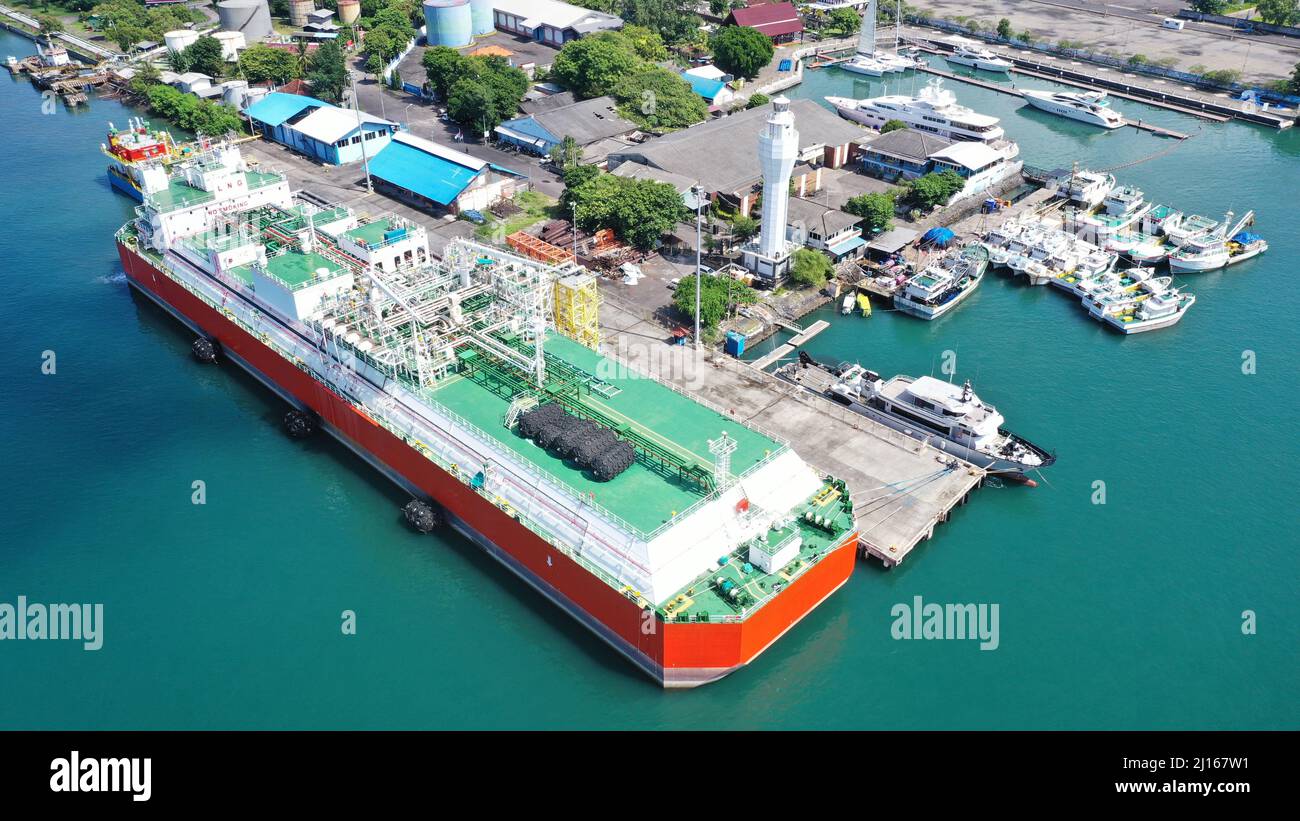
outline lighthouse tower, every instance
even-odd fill
[[[773,101],[773,109],[759,138],[759,157],[763,178],[761,232],[757,242],[743,249],[743,265],[774,286],[786,278],[793,246],[787,239],[789,185],[793,168],[799,149],[799,135],[794,126],[794,117],[786,97],[780,96]]]

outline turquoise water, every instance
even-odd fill
[[[1126,340],[1106,332],[1057,292],[991,279],[953,315],[933,324],[888,314],[840,321],[809,346],[818,357],[856,358],[883,372],[929,373],[945,348],[1017,429],[1060,455],[1042,487],[984,489],[900,569],[861,566],[843,589],[745,671],[697,691],[664,693],[462,539],[412,535],[399,522],[400,495],[349,452],[323,438],[296,444],[279,433],[282,403],[235,369],[198,366],[188,355],[190,337],[172,319],[128,292],[111,241],[131,205],[108,189],[97,150],[107,120],[124,121],[126,109],[96,100],[85,113],[41,115],[39,98],[25,83],[0,80],[1,145],[8,156],[0,249],[6,262],[0,354],[7,380],[0,411],[6,453],[0,545],[0,601],[103,602],[105,647],[92,653],[71,642],[0,642],[0,727],[148,728],[725,727],[1297,727],[1297,543],[1293,533],[1296,438],[1288,423],[1298,393],[1293,358],[1300,336],[1287,304],[1297,251],[1294,212],[1300,137],[1236,125],[1210,126],[1172,155],[1121,174],[1159,199],[1205,213],[1254,206],[1272,251],[1228,273],[1187,278],[1202,299],[1179,327]],[[961,89],[962,100],[1003,118],[1032,164],[1115,164],[1168,146],[1146,134],[1100,134],[1017,112],[1009,99]],[[1001,648],[982,653],[973,642],[892,641],[890,607],[917,595],[929,602],[998,603]],[[849,79],[815,71],[800,94],[844,93]],[[1189,118],[1151,111],[1143,115],[1186,131],[1197,127]],[[1242,376],[1239,358],[1247,347],[1258,353],[1259,374]],[[30,43],[3,34],[0,53],[30,54]],[[340,613],[357,611],[358,635],[341,635]],[[1258,635],[1242,636],[1240,613],[1258,613]],[[1107,482],[1107,505],[1089,504],[1094,479]],[[206,482],[207,505],[190,504],[194,480]],[[45,350],[57,354],[57,374],[39,372]]]

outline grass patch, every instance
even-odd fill
[[[504,220],[495,217],[487,212],[483,214],[490,219],[486,223],[476,228],[475,235],[479,240],[492,240],[497,237],[503,238],[518,231],[523,230],[545,219],[553,219],[559,217],[557,201],[536,191],[524,191],[515,196],[514,201],[523,211]]]

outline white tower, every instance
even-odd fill
[[[789,100],[782,95],[773,100],[773,109],[759,138],[759,157],[763,178],[761,230],[758,242],[743,249],[743,264],[761,278],[778,285],[786,277],[792,248],[787,236],[789,186],[793,168],[799,149],[799,135],[794,126],[794,116],[789,107]]]
[[[762,219],[759,249],[762,254],[775,257],[783,252],[786,246],[789,186],[795,160],[798,154],[799,135],[794,126],[794,115],[789,109],[789,100],[782,95],[773,100],[773,110],[759,139],[759,154],[764,183],[762,198]]]

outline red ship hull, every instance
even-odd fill
[[[767,604],[741,622],[665,623],[595,576],[457,478],[442,469],[312,377],[188,291],[126,245],[119,243],[119,254],[130,283],[194,331],[219,341],[224,357],[236,362],[286,400],[317,413],[324,427],[370,464],[413,493],[429,496],[446,510],[449,523],[614,647],[664,687],[691,687],[713,681],[747,664],[849,579],[856,560],[856,533],[850,535]]]

